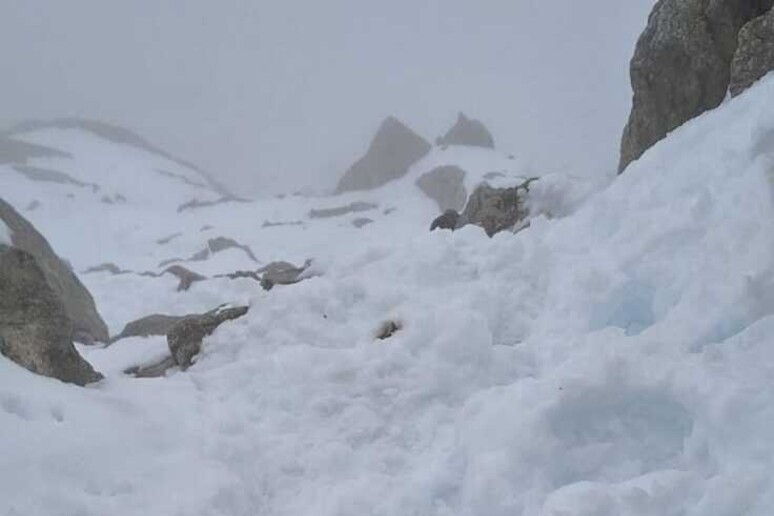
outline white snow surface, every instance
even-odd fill
[[[527,230],[488,237],[478,228],[428,233],[434,207],[412,183],[431,163],[418,164],[408,177],[378,190],[325,198],[291,197],[181,212],[88,204],[78,210],[60,210],[56,197],[40,194],[42,206],[26,214],[80,270],[106,260],[127,268],[157,267],[157,261],[201,250],[209,234],[228,236],[250,246],[261,261],[314,259],[315,275],[299,284],[263,291],[253,280],[210,279],[178,294],[173,277],[97,274],[82,275],[114,333],[128,320],[154,312],[181,313],[211,309],[222,303],[250,303],[249,315],[219,327],[192,368],[156,379],[130,379],[121,370],[164,354],[164,339],[130,339],[106,348],[78,348],[107,378],[85,389],[40,377],[0,358],[0,515],[295,515],[764,516],[774,513],[774,249],[772,178],[774,159],[774,81],[768,80],[672,133],[607,187],[584,201],[588,187],[566,177],[550,177],[541,193],[554,218],[537,215]],[[374,202],[379,208],[329,219],[309,219],[307,211],[357,202]],[[239,253],[185,264],[208,275],[224,272],[243,256]],[[484,174],[498,158],[455,149]],[[374,340],[375,331],[386,320],[399,320],[403,326],[390,340]],[[361,215],[375,222],[358,230],[349,223]],[[155,240],[176,232],[183,234],[161,246]],[[515,177],[524,171],[502,159]],[[266,221],[303,224],[260,227]],[[26,194],[10,188],[18,204]]]

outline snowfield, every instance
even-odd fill
[[[228,236],[250,247],[261,263],[256,265],[234,249],[183,265],[208,276],[284,259],[298,264],[315,259],[309,279],[265,292],[253,280],[216,278],[194,284],[189,292],[175,292],[175,278],[81,273],[113,333],[134,318],[156,312],[179,313],[207,310],[226,302],[251,304],[248,316],[224,325],[209,339],[194,367],[155,380],[123,376],[123,368],[164,355],[164,338],[126,339],[106,348],[78,347],[107,379],[84,389],[34,375],[3,358],[0,362],[0,514],[32,516],[174,515],[281,516],[409,515],[514,516],[770,516],[774,511],[774,196],[774,81],[769,78],[734,100],[676,130],[607,187],[588,197],[599,184],[551,174],[536,184],[536,216],[527,230],[487,237],[480,228],[427,232],[437,209],[413,184],[417,176],[438,164],[457,163],[470,172],[471,187],[487,172],[502,169],[509,178],[532,176],[519,162],[472,148],[433,152],[403,179],[375,191],[316,198],[298,196],[247,203],[230,203],[180,212],[165,194],[133,185],[142,201],[107,206],[85,195],[73,206],[62,190],[43,192],[1,166],[2,195],[22,209],[37,195],[42,206],[24,213],[78,271],[108,261],[133,270],[158,270],[159,261],[196,254],[211,236]],[[355,201],[378,207],[337,217],[311,219],[309,210],[345,206]],[[387,341],[374,338],[382,322],[399,321],[403,328]],[[374,220],[359,230],[350,223],[359,216]],[[157,240],[178,232],[183,233],[162,246]]]

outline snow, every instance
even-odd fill
[[[30,217],[79,268],[110,260],[127,267],[155,267],[160,260],[194,254],[213,236],[224,235],[250,246],[261,261],[314,259],[314,275],[299,284],[263,291],[253,280],[210,279],[178,294],[174,278],[100,274],[82,275],[115,334],[128,320],[155,312],[184,313],[249,302],[250,313],[219,328],[207,341],[195,366],[160,379],[133,379],[120,374],[125,368],[163,355],[164,338],[129,339],[105,348],[78,348],[108,378],[84,390],[40,377],[0,359],[0,498],[11,515],[354,515],[371,514],[576,516],[731,515],[768,516],[774,507],[774,353],[770,344],[774,326],[774,208],[770,158],[763,149],[774,130],[774,80],[768,79],[741,96],[679,128],[600,192],[568,175],[542,176],[541,205],[528,229],[487,238],[479,228],[427,232],[435,207],[413,184],[416,177],[442,161],[462,163],[474,181],[498,162],[515,178],[531,174],[516,162],[473,150],[442,160],[435,151],[404,179],[378,190],[324,198],[292,197],[213,207],[190,213],[89,204],[79,216],[60,209],[53,193]],[[239,251],[184,265],[213,275],[232,267],[257,268]],[[380,205],[373,211],[320,220],[305,217],[310,209],[343,206],[359,200]],[[122,232],[97,222],[78,245],[69,242],[73,221],[95,220],[96,209],[109,210]],[[387,320],[400,321],[402,328],[388,340],[375,340],[376,331]],[[376,221],[362,229],[352,228],[350,219],[363,215]],[[263,221],[304,221],[302,226],[261,227]],[[177,231],[184,234],[164,246],[154,241]]]
[[[12,235],[10,230],[6,224],[0,219],[0,244],[12,245],[11,237]]]

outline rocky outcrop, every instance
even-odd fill
[[[72,155],[55,149],[39,145],[28,143],[8,136],[4,134],[0,134],[0,164],[11,163],[22,164],[33,158],[50,157],[71,158]]]
[[[443,214],[434,219],[431,225],[430,230],[431,231],[438,229],[447,229],[452,231],[456,229],[459,223],[460,215],[456,210],[446,210]]]
[[[460,112],[456,122],[447,132],[444,136],[437,139],[436,144],[440,146],[451,146],[455,145],[474,146],[489,148],[494,148],[494,141],[492,135],[484,125],[480,121],[468,118],[464,114]]]
[[[313,219],[337,217],[349,214],[372,210],[378,207],[376,204],[364,202],[353,202],[345,206],[321,209],[313,209],[308,212],[308,217]]]
[[[307,260],[303,267],[298,267],[290,263],[282,261],[273,262],[265,266],[258,270],[261,275],[261,286],[266,290],[270,290],[276,285],[288,285],[301,282],[301,275],[308,269],[311,264],[311,260]]]
[[[98,380],[102,377],[79,355],[72,342],[74,332],[73,323],[60,295],[53,287],[38,259],[25,250],[0,243],[0,353],[18,364],[35,373],[79,385],[85,385]]]
[[[339,182],[335,192],[339,193],[348,191],[373,189],[404,176],[412,165],[425,156],[431,150],[431,145],[424,139],[395,118],[389,117],[380,126],[365,155],[352,165]]]
[[[536,178],[527,180],[518,186],[506,188],[495,188],[486,183],[480,184],[471,195],[466,206],[457,223],[457,228],[470,224],[481,226],[490,237],[501,231],[520,227],[528,220],[529,210],[527,203],[530,185]]]
[[[167,268],[162,274],[170,273],[179,279],[179,283],[177,289],[178,292],[189,290],[192,284],[206,279],[206,277],[199,274],[179,265],[174,265]]]
[[[147,378],[164,376],[168,369],[178,366],[184,371],[192,365],[194,357],[198,355],[201,350],[204,338],[210,335],[224,322],[242,317],[249,311],[249,307],[245,306],[230,307],[226,304],[216,309],[202,314],[193,314],[182,316],[154,315],[143,318],[127,325],[122,334],[126,333],[130,325],[134,328],[130,333],[144,332],[150,335],[166,335],[169,349],[171,354],[156,362],[127,369],[123,372],[139,378]]]
[[[192,363],[192,359],[200,352],[204,337],[211,335],[214,330],[224,322],[238,318],[246,314],[250,308],[244,306],[239,307],[222,307],[204,314],[186,317],[176,323],[167,334],[167,340],[170,351],[175,362],[182,370],[186,370]]]
[[[739,32],[737,49],[731,64],[731,74],[729,90],[732,96],[737,96],[765,75],[774,69],[774,10],[747,23]]]
[[[359,229],[365,227],[365,226],[374,223],[373,219],[372,219],[365,217],[358,217],[351,221],[352,226]]]
[[[441,211],[453,210],[458,211],[463,209],[468,195],[464,183],[466,172],[459,167],[452,165],[438,167],[424,174],[416,181],[416,185],[429,197],[435,201]]]
[[[113,343],[125,338],[136,337],[145,337],[166,335],[171,328],[178,322],[184,318],[192,316],[194,314],[182,315],[175,315],[153,314],[128,323],[119,334],[111,338],[109,342]]]
[[[71,323],[72,332],[71,339],[88,344],[96,341],[107,342],[109,336],[107,327],[97,311],[93,298],[67,264],[57,256],[44,237],[8,203],[0,199],[0,219],[11,229],[13,246],[28,253],[33,256],[38,266],[43,273],[47,283],[60,300]]]
[[[737,36],[741,27],[748,21],[761,15],[771,8],[773,0],[659,0],[650,15],[646,29],[639,38],[630,67],[630,73],[633,91],[633,106],[622,138],[619,172],[623,171],[630,162],[639,158],[643,152],[683,123],[720,104],[725,97],[729,86],[731,62],[737,46]]]

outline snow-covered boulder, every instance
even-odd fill
[[[489,148],[494,148],[494,141],[492,135],[482,122],[467,117],[460,111],[456,122],[447,132],[444,136],[437,139],[436,143],[440,146],[449,146],[456,145],[473,146]]]
[[[93,298],[68,265],[56,254],[47,241],[37,230],[8,203],[0,198],[0,220],[10,229],[12,246],[32,255],[44,276],[47,284],[59,299],[69,320],[72,330],[68,338],[85,343],[91,343],[95,341],[105,342],[109,339],[108,329],[98,312]]]
[[[390,117],[383,121],[371,143],[366,154],[353,164],[339,182],[336,191],[340,193],[355,190],[368,190],[376,188],[405,175],[411,166],[427,154],[432,146],[424,139],[394,117]]]
[[[99,380],[101,376],[77,352],[72,342],[73,326],[65,305],[45,274],[43,263],[30,253],[21,249],[7,245],[0,240],[0,353],[20,365],[35,373],[59,379],[66,382],[83,385]]]

